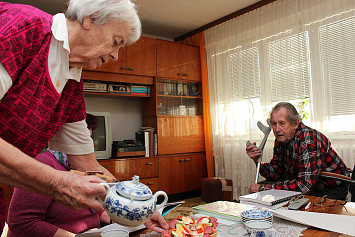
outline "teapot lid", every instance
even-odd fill
[[[135,175],[132,179],[132,181],[123,181],[117,184],[116,186],[116,190],[119,194],[120,195],[130,199],[131,197],[136,200],[147,200],[151,198],[152,196],[152,192],[147,185],[144,184],[139,182],[139,176]]]

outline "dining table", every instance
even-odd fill
[[[355,216],[355,203],[335,200],[333,199],[327,199],[326,203],[319,203],[320,197],[306,195],[305,198],[308,198],[311,204],[307,208],[306,210],[304,206],[300,211],[326,213],[331,214],[346,215]],[[340,236],[343,237],[348,236],[343,234],[329,231],[313,227],[309,227],[302,231],[302,236],[307,237],[336,237]],[[152,231],[149,229],[143,229],[130,233],[130,237],[140,237],[141,234],[146,234]],[[333,205],[325,205],[329,203]],[[314,205],[315,203],[316,201],[316,205]]]

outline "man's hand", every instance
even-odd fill
[[[249,193],[253,193],[261,191],[260,190],[260,186],[262,185],[255,183],[254,183],[250,186],[249,191]]]
[[[251,145],[246,147],[246,152],[249,157],[252,158],[255,163],[256,165],[258,161],[258,157],[259,158],[261,154],[261,150],[257,147],[256,148],[256,144],[255,142]]]
[[[148,228],[153,230],[154,231],[161,233],[165,230],[168,230],[169,228],[169,226],[163,217],[159,212],[155,211],[152,216],[147,222],[146,220],[145,226]]]

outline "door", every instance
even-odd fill
[[[141,37],[141,39],[131,45],[127,46],[127,57],[126,72],[121,72],[124,73],[138,75],[152,76],[156,76],[156,39],[147,37]]]
[[[185,159],[185,177],[186,191],[190,191],[200,189],[201,187],[201,180],[206,177],[207,177],[207,171],[205,153],[190,153]]]
[[[182,78],[184,79],[196,81],[202,81],[201,74],[200,51],[201,50],[197,47],[186,45],[182,45],[183,60],[183,64],[182,71],[184,75]]]
[[[180,79],[182,77],[178,74],[181,74],[183,57],[182,50],[182,45],[177,43],[161,40],[157,40],[157,75],[158,77],[169,78],[176,78]]]
[[[171,194],[185,192],[185,161],[186,155],[176,155],[178,156],[173,156],[159,157],[159,189],[167,193],[167,194]]]

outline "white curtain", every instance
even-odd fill
[[[329,137],[348,166],[352,168],[355,162],[355,48],[355,0],[279,0],[205,31],[205,35],[213,135],[213,141],[216,176],[232,179],[235,200],[247,193],[249,187],[254,181],[256,169],[254,164],[245,152],[245,145],[248,140],[259,144],[265,135],[257,128],[257,120],[265,124],[272,106],[281,101],[288,101],[294,104],[304,117],[304,123],[319,130]],[[271,133],[263,153],[263,161],[268,162],[272,156],[274,137]]]

